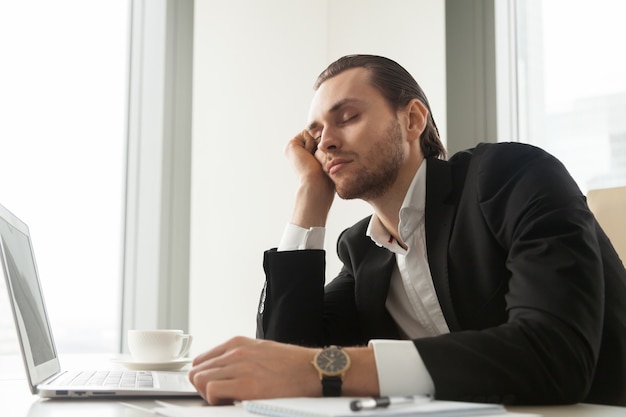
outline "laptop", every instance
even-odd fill
[[[126,396],[131,397],[152,396],[198,396],[197,392],[189,380],[186,371],[146,371],[118,369],[109,370],[69,371],[62,369],[57,353],[51,327],[47,316],[43,293],[41,288],[28,226],[0,204],[0,263],[6,279],[7,288],[27,377],[32,393],[45,397],[111,397]]]

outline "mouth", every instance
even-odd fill
[[[333,158],[327,163],[326,168],[328,174],[331,175],[338,173],[341,169],[351,162],[350,160],[341,158]]]

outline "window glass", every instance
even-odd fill
[[[626,184],[626,55],[623,51],[626,44],[626,26],[623,22],[626,11],[626,2],[619,0],[545,0],[517,0],[518,54],[518,92],[520,115],[520,140],[541,146],[559,158],[569,170],[583,191]]]
[[[127,1],[30,0],[26,2],[2,2],[0,9],[0,49],[3,55],[0,76],[0,203],[29,225],[42,286],[59,353],[92,352],[113,352],[119,349],[121,302],[121,265],[124,186],[126,106],[129,5]],[[0,354],[16,354],[18,348],[3,277],[0,274]]]

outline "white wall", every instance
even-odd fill
[[[445,138],[445,63],[444,0],[329,0],[196,0],[195,9],[191,245],[190,274],[190,329],[196,339],[191,353],[198,353],[234,335],[254,336],[257,301],[264,279],[262,267],[263,251],[277,245],[284,227],[290,218],[296,182],[283,153],[284,144],[305,126],[314,80],[327,64],[346,53],[370,53],[384,55],[396,60],[411,72],[426,91],[439,127]],[[369,207],[361,201],[335,201],[327,231],[327,277],[332,278],[340,267],[335,252],[335,242],[339,232],[370,213]]]

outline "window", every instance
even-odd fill
[[[622,51],[626,40],[626,26],[622,23],[626,12],[626,3],[620,0],[551,0],[547,1],[517,0],[515,10],[517,30],[517,89],[519,116],[519,140],[540,146],[560,159],[565,164],[584,193],[591,189],[625,185],[626,181],[626,56]]]
[[[29,225],[57,348],[61,353],[118,351],[120,341],[122,227],[124,207],[129,5],[126,1],[31,0],[27,2],[4,2],[0,10],[0,42],[4,60],[0,68],[0,179],[0,202]],[[0,286],[0,354],[18,353],[4,281]]]

